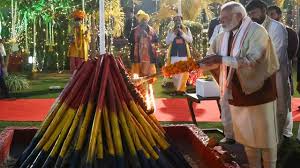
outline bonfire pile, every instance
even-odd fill
[[[72,78],[66,86],[51,108],[47,117],[31,143],[23,153],[17,162],[16,167],[27,168],[69,167],[73,168],[78,167],[88,167],[127,168],[131,167],[136,168],[183,168],[190,167],[181,154],[177,152],[167,139],[164,131],[154,116],[146,114],[145,110],[138,97],[139,95],[130,83],[124,71],[122,62],[110,55],[103,55],[82,64],[78,71],[73,74]]]

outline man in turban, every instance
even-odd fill
[[[152,27],[148,24],[150,17],[148,14],[141,10],[140,9],[136,15],[136,18],[139,24],[134,28],[132,29],[129,37],[129,41],[131,44],[131,52],[130,57],[133,64],[132,65],[131,70],[132,74],[136,74],[139,76],[150,76],[156,74],[156,68],[155,66],[157,54],[156,52],[155,43],[158,43],[158,38],[156,33]]]

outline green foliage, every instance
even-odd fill
[[[9,89],[9,91],[19,91],[29,88],[29,81],[25,78],[21,76],[17,75],[9,75],[5,77],[5,82],[6,84]]]

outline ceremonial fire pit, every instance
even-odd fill
[[[237,167],[229,164],[224,164],[220,157],[215,154],[212,149],[207,147],[208,140],[208,136],[205,134],[198,128],[192,125],[182,125],[176,126],[165,126],[166,133],[168,138],[178,149],[183,155],[193,168],[216,168]],[[30,142],[37,130],[37,128],[29,127],[7,127],[0,135],[0,167],[13,167],[16,160]]]

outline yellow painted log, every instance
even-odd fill
[[[101,115],[102,109],[96,109],[96,113],[95,114],[93,123],[91,133],[89,144],[88,150],[87,161],[89,163],[91,163],[95,155],[96,144],[97,136],[98,136],[97,133],[99,133],[99,129],[101,122],[100,124],[101,119]],[[101,136],[101,140],[102,142],[102,138]]]
[[[126,121],[124,114],[124,111],[122,107],[121,102],[118,102],[118,108],[119,106],[118,112],[118,116],[122,130],[123,130],[124,136],[127,143],[128,148],[131,155],[134,156],[136,155],[136,152],[132,137],[130,135],[127,122]]]
[[[98,159],[103,159],[104,157],[103,142],[102,127],[102,123],[104,122],[100,122],[99,124],[99,128],[97,132],[96,148],[97,149],[96,156]]]
[[[154,127],[154,130],[160,135],[158,136],[165,137],[164,133],[163,133],[156,123],[151,119],[149,115],[145,113],[143,109],[142,109],[140,105],[138,105],[138,108],[140,112],[150,125],[150,127],[151,125],[153,129]]]
[[[64,102],[59,109],[57,113],[52,121],[50,125],[43,136],[39,142],[36,147],[37,149],[41,149],[48,141],[53,132],[57,129],[57,126],[63,117],[64,114],[65,116],[65,113],[68,108],[68,107]]]
[[[124,155],[123,151],[122,142],[119,126],[117,113],[114,111],[110,111],[109,114],[110,120],[111,122],[113,139],[115,150],[117,156],[122,156]]]
[[[76,110],[71,108],[68,111],[69,114],[67,114],[68,116],[66,123],[64,125],[63,129],[60,134],[52,150],[51,151],[50,155],[51,157],[55,157],[61,148],[60,148],[64,141],[70,127],[73,121],[75,114]],[[81,106],[80,106],[79,109],[83,107]]]
[[[125,102],[122,102],[122,104],[124,111],[123,111],[125,115],[124,115],[129,128],[129,130],[134,142],[134,144],[137,150],[142,150],[142,148],[143,148],[139,138],[138,137],[136,130],[132,122],[131,123],[131,118],[129,108],[128,110],[127,106]]]
[[[130,101],[130,107],[131,111],[138,121],[146,131],[146,133],[148,138],[153,136],[153,137],[159,145],[163,150],[167,149],[170,145],[169,144],[164,138],[164,137],[159,136],[159,135],[145,120],[139,112],[138,108],[134,101]],[[152,135],[149,135],[149,131],[150,133]]]
[[[110,120],[108,116],[108,110],[106,104],[104,107],[103,116],[103,120],[105,132],[106,138],[106,142],[108,146],[108,153],[113,156],[115,155],[115,152],[113,142],[111,130],[110,124]]]
[[[86,111],[82,125],[80,129],[79,136],[75,149],[77,150],[81,150],[85,139],[86,137],[87,129],[91,119],[92,113],[95,107],[94,107],[92,103],[88,103],[87,109]]]
[[[134,121],[133,119],[132,122],[135,125],[136,131],[145,149],[155,161],[156,160],[160,157],[159,156],[154,150],[153,147],[148,140],[146,136],[142,133],[140,129]]]
[[[84,109],[84,106],[80,106],[78,109],[74,119],[72,123],[72,125],[64,142],[61,150],[59,156],[63,158],[64,158],[64,157],[71,142],[74,136],[75,131],[78,126],[78,124]],[[92,108],[94,107],[94,103],[90,102],[89,102],[87,106],[87,107]]]
[[[69,108],[63,117],[61,121],[57,126],[55,130],[51,136],[48,140],[46,144],[43,146],[43,150],[45,151],[49,151],[49,150],[54,143],[55,142],[62,131],[70,116],[70,114],[75,112],[75,109],[71,108]]]

